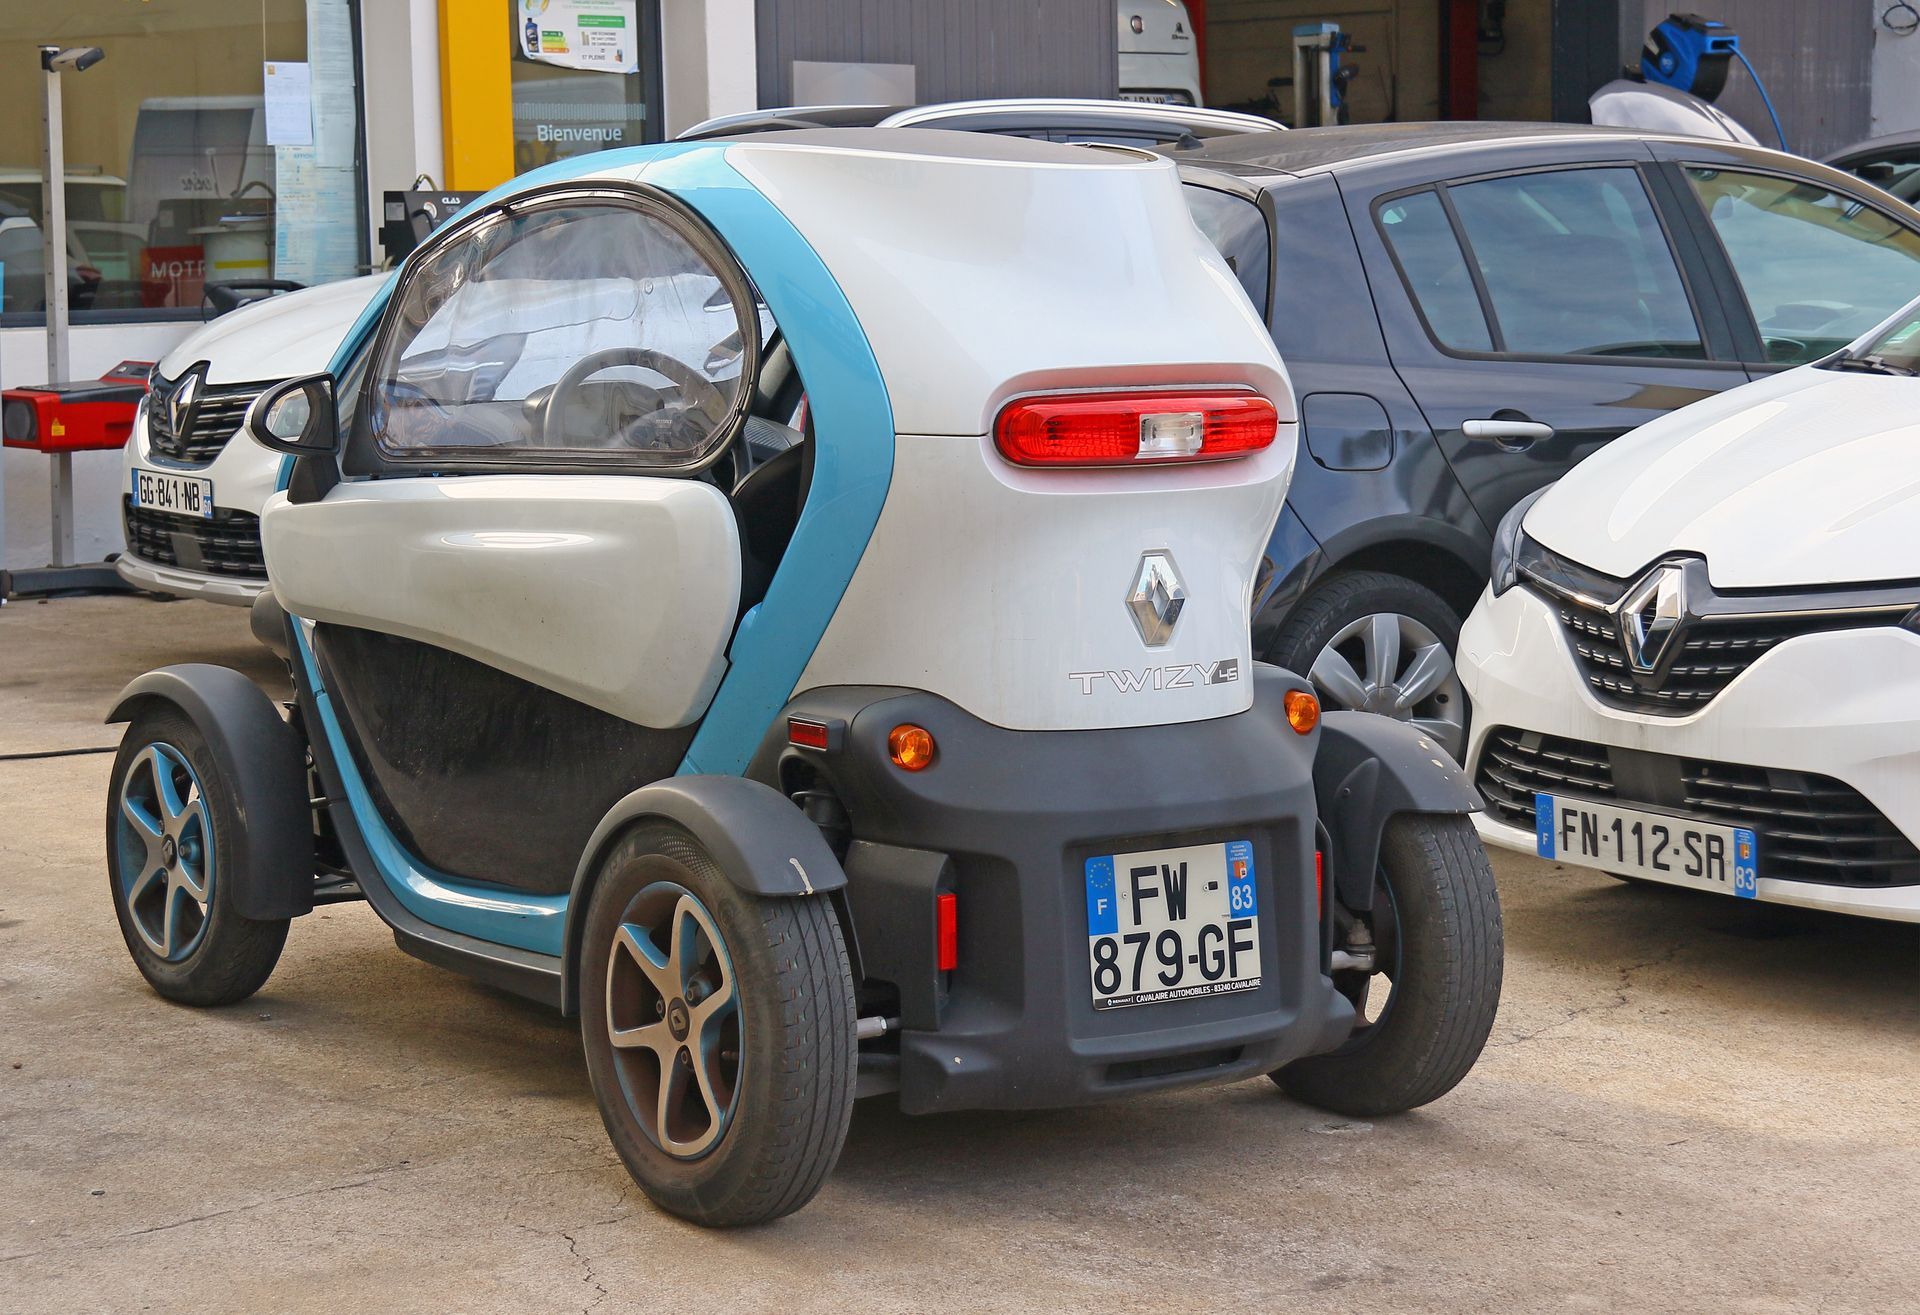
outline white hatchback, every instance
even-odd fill
[[[1468,763],[1488,806],[1478,823],[1487,842],[1617,874],[1757,899],[1920,922],[1920,437],[1920,302],[1842,353],[1687,407],[1615,441],[1507,517],[1496,536],[1493,579],[1462,632],[1460,673],[1476,710]]]
[[[159,362],[125,451],[121,500],[126,549],[115,563],[120,576],[142,589],[239,605],[249,604],[267,585],[258,521],[263,504],[276,488],[281,458],[255,443],[230,443],[253,399],[276,382],[325,370],[344,336],[388,276],[375,274],[290,293],[233,310],[188,336]]]

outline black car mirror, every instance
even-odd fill
[[[333,376],[319,374],[286,381],[265,391],[250,405],[244,426],[253,439],[271,450],[294,456],[325,455],[338,449],[338,426]]]

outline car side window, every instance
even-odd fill
[[[596,200],[560,202],[493,215],[459,234],[403,276],[369,380],[363,425],[385,459],[436,463],[618,464],[661,469],[697,467],[729,439],[741,410],[760,330],[754,298],[737,276],[728,276],[666,218],[635,205]]]
[[[1802,180],[1704,167],[1687,167],[1686,174],[1709,217],[1746,296],[1771,363],[1800,364],[1828,355],[1877,324],[1920,292],[1920,235],[1865,203]]]
[[[1254,202],[1220,191],[1190,184],[1181,188],[1195,223],[1224,258],[1264,320],[1269,305],[1270,243],[1265,216]]]
[[[1641,179],[1634,168],[1611,166],[1527,173],[1448,185],[1446,190],[1482,276],[1500,351],[1525,355],[1637,357],[1703,359],[1706,350],[1674,256]]]
[[[1427,190],[1392,199],[1379,207],[1375,215],[1416,305],[1434,338],[1443,346],[1461,351],[1488,352],[1494,344],[1463,252],[1437,193]]]

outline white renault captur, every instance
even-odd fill
[[[1468,761],[1488,810],[1476,817],[1485,841],[1571,864],[1743,897],[1899,920],[1920,918],[1920,436],[1920,302],[1836,356],[1697,403],[1616,440],[1508,516],[1496,535],[1492,582],[1461,633],[1461,674],[1476,711]]]
[[[235,309],[189,335],[160,361],[124,452],[122,511],[126,549],[115,562],[119,575],[141,589],[240,605],[250,604],[267,584],[257,517],[277,484],[280,458],[253,443],[230,444],[254,398],[278,382],[324,370],[342,339],[388,276],[375,274],[289,293]]]

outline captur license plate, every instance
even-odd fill
[[[1097,1010],[1207,997],[1254,989],[1261,985],[1256,875],[1252,843],[1238,841],[1093,857],[1085,862],[1092,1002]]]
[[[1632,809],[1599,802],[1536,794],[1536,849],[1541,858],[1747,898],[1756,898],[1759,858],[1757,838],[1754,830],[1701,823],[1684,817]]]
[[[210,479],[178,475],[136,467],[131,473],[131,494],[134,505],[168,513],[211,519],[214,513],[213,485]]]

